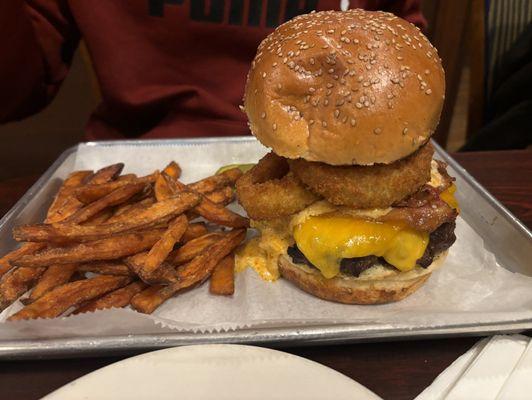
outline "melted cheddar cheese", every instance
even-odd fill
[[[457,201],[455,197],[456,187],[455,183],[454,185],[453,183],[450,187],[441,193],[440,194],[440,198],[452,208],[460,212],[459,206]]]
[[[296,244],[301,251],[314,266],[319,269],[325,278],[335,277],[340,272],[340,263],[343,258],[354,258],[372,255],[382,257],[390,264],[402,271],[408,271],[414,268],[417,260],[424,254],[430,236],[426,233],[420,232],[394,224],[369,221],[341,215],[323,215],[311,217],[294,229],[294,236]]]
[[[414,269],[417,260],[423,255],[429,240],[429,235],[392,222],[374,222],[375,219],[390,212],[392,208],[374,209],[355,209],[333,205],[325,201],[318,201],[290,218],[286,218],[264,221],[251,221],[251,226],[260,232],[260,236],[252,239],[236,253],[236,272],[241,271],[249,267],[254,269],[261,278],[267,281],[273,281],[279,279],[278,260],[279,256],[286,254],[287,248],[295,242],[304,255],[319,269],[326,278],[332,278],[339,273],[341,259],[375,255],[383,258],[400,271],[405,272]],[[454,196],[457,187],[453,185],[440,194],[441,199],[458,211],[458,204]],[[437,169],[437,164],[433,161],[429,185],[436,187],[441,185],[443,180]]]

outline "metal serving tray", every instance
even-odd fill
[[[366,341],[400,340],[457,336],[479,336],[500,333],[515,333],[532,328],[532,319],[509,323],[461,324],[411,330],[384,327],[380,325],[364,324],[363,329],[358,325],[311,326],[280,328],[263,327],[226,332],[204,333],[171,333],[94,337],[0,341],[0,359],[37,358],[57,358],[131,353],[180,345],[207,343],[241,343],[266,345],[274,347],[301,345],[331,344]],[[462,206],[462,216],[466,222],[482,235],[486,248],[494,254],[502,265],[512,271],[532,276],[532,232],[492,196],[464,169],[435,143],[437,157],[448,163],[451,175],[455,176],[459,188],[459,199]],[[12,227],[20,224],[40,221],[51,198],[61,184],[61,180],[74,168],[74,158],[80,146],[109,147],[124,145],[141,147],[148,146],[190,145],[221,141],[243,143],[256,140],[250,136],[223,138],[183,139],[148,141],[122,141],[94,142],[76,146],[65,151],[46,172],[0,221],[0,255],[17,246],[11,236]]]

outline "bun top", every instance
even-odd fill
[[[436,50],[416,26],[389,13],[355,10],[317,12],[299,16],[280,26],[261,43],[248,75],[245,93],[244,106],[252,133],[265,145],[281,156],[323,162],[333,165],[371,165],[375,163],[391,163],[410,154],[427,142],[437,126],[443,105],[445,85],[443,68]]]

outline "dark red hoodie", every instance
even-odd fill
[[[419,10],[419,0],[305,0],[75,0],[2,0],[0,4],[0,122],[23,118],[40,110],[52,100],[68,72],[73,53],[82,39],[87,45],[101,89],[102,101],[87,123],[86,139],[181,137],[248,134],[244,116],[239,110],[246,75],[259,43],[277,25],[299,14],[315,10],[340,9],[341,3],[350,3],[351,8],[379,9],[392,12],[422,27],[426,24]]]

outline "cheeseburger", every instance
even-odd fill
[[[327,300],[356,304],[376,304],[400,300],[417,290],[441,263],[455,239],[454,230],[458,207],[454,197],[455,187],[442,162],[433,160],[433,148],[429,141],[438,123],[444,99],[444,72],[436,50],[415,26],[389,13],[351,10],[346,12],[318,12],[300,16],[280,26],[261,43],[248,76],[244,100],[244,110],[247,114],[251,131],[260,142],[273,150],[237,181],[237,196],[259,233],[237,256],[237,267],[253,266],[264,279],[273,280],[281,276],[308,293]]]

